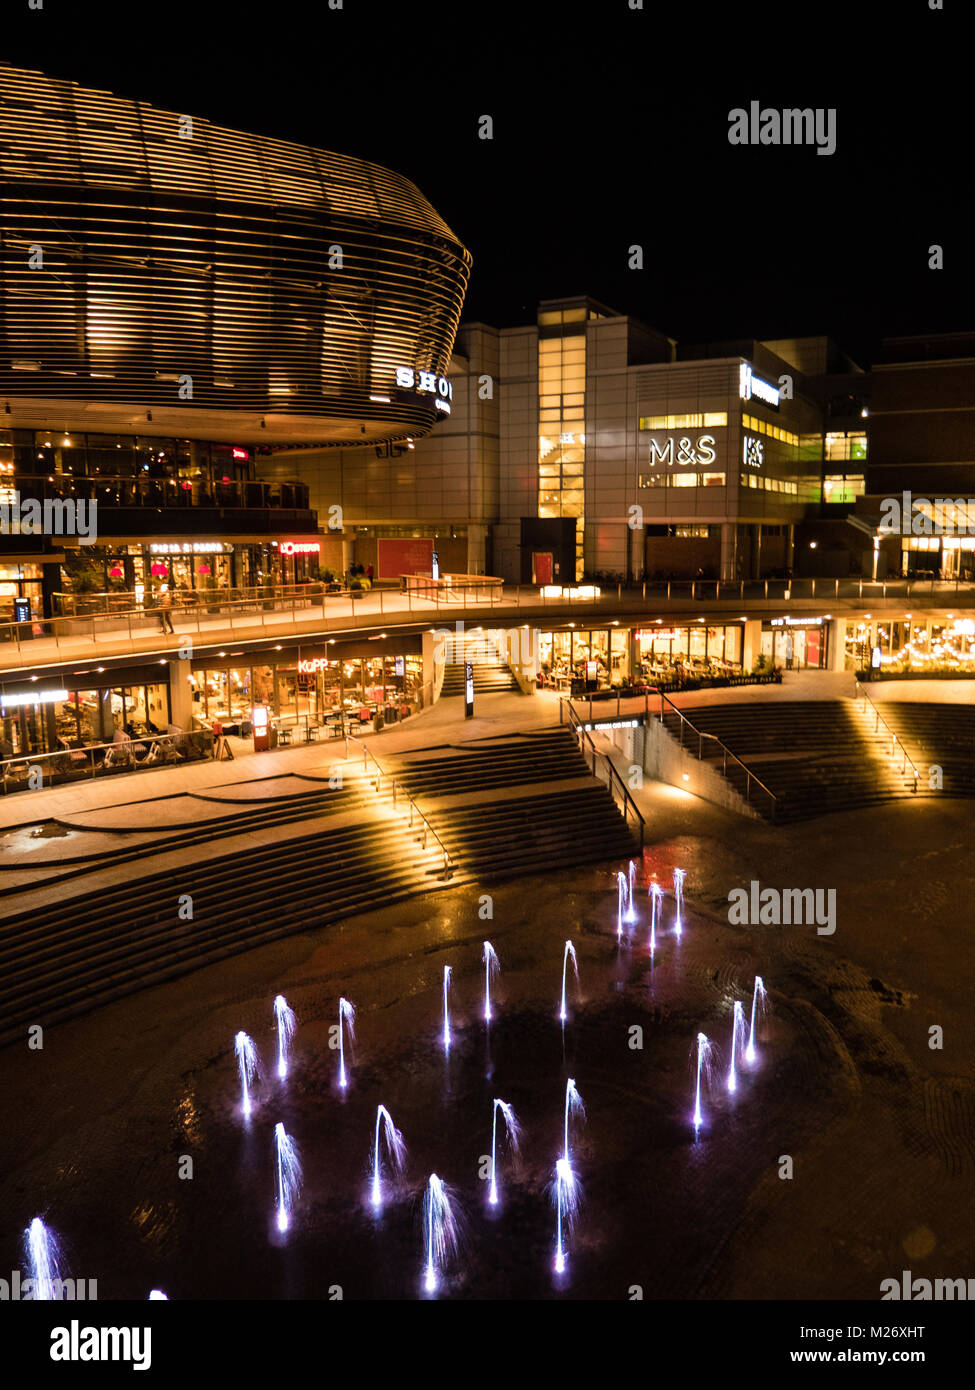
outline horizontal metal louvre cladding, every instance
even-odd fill
[[[642,416],[665,412],[648,408],[667,401],[701,401],[710,398],[727,397],[732,390],[737,396],[737,366],[724,361],[712,364],[696,362],[685,365],[669,364],[641,369],[636,381],[637,401]],[[674,413],[680,413],[675,405]]]
[[[410,181],[370,163],[286,142],[225,130],[193,117],[192,139],[179,138],[181,116],[0,64],[0,383],[10,395],[178,405],[178,376],[192,376],[192,406],[382,421],[423,432],[437,415],[432,401],[410,396],[387,403],[369,401],[369,395],[394,395],[396,366],[446,374],[470,269],[470,255]],[[43,269],[29,266],[31,247],[42,248]],[[342,249],[342,269],[328,267],[333,245]]]

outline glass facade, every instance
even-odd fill
[[[380,710],[386,723],[406,716],[419,698],[422,685],[422,657],[418,655],[387,655],[363,659],[329,658],[311,654],[260,665],[233,664],[194,669],[190,676],[195,727],[208,727],[215,721],[232,727],[250,719],[254,704],[268,705],[272,718],[283,726],[305,724],[322,725],[340,716],[367,725]]]
[[[585,379],[586,367],[585,308],[545,315],[547,319],[561,318],[562,336],[541,337],[538,344],[538,379],[539,425],[538,462],[539,473],[538,514],[540,518],[576,518],[576,552],[575,579],[582,578],[585,505]],[[546,324],[548,332],[554,324]]]

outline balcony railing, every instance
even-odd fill
[[[57,474],[18,476],[13,483],[23,499],[93,501],[104,507],[213,508],[307,510],[309,506],[309,490],[306,485],[293,482],[266,482],[247,480],[212,481],[208,479],[153,478],[148,476],[126,477],[108,475],[95,477]]]

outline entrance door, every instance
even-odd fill
[[[532,583],[539,585],[551,585],[553,580],[553,552],[532,552]]]

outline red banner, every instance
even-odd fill
[[[432,555],[434,547],[434,538],[412,538],[378,538],[377,543],[377,577],[383,579],[397,578],[402,575],[423,574],[432,576]]]

